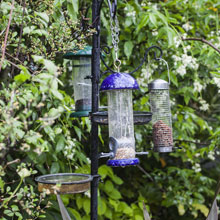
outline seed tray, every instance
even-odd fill
[[[150,122],[152,118],[152,113],[150,112],[144,112],[138,111],[134,111],[134,124],[137,125],[141,125],[146,124]],[[101,112],[96,112],[91,114],[92,116],[92,121],[102,125],[108,125],[108,112],[106,111],[99,111]]]
[[[35,179],[38,183],[38,188],[39,192],[44,192],[42,191],[46,190],[51,194],[56,194],[54,193],[63,194],[68,194],[81,193],[87,191],[90,187],[90,183],[93,179],[91,175],[74,173],[60,173],[56,174],[52,174],[40,176]]]

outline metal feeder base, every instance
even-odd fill
[[[57,194],[55,193],[62,194],[68,194],[81,193],[86,191],[90,189],[90,182],[91,182],[93,178],[91,175],[74,173],[60,173],[56,174],[52,174],[40,176],[34,179],[38,182],[38,188],[39,192],[44,192],[42,191],[46,190],[51,194]]]
[[[173,146],[168,146],[170,147],[155,147],[153,148],[154,152],[164,153],[173,152]]]
[[[129,159],[120,159],[116,160],[112,159],[107,161],[107,165],[109,166],[116,167],[123,167],[127,166],[138,165],[140,162],[138,158],[131,158]]]

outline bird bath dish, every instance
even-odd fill
[[[93,178],[91,175],[75,173],[60,173],[56,174],[52,174],[40,176],[35,179],[38,183],[38,188],[39,192],[47,191],[49,195],[50,194],[68,194],[81,193],[86,191],[89,190],[90,186],[90,182],[91,182]]]

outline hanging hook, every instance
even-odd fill
[[[113,0],[113,1],[112,5],[110,0],[108,0],[108,4],[110,12],[110,15],[113,20],[115,19],[117,8],[117,0]]]
[[[160,57],[158,58],[157,59],[156,55],[154,59],[157,61],[161,61],[160,60],[164,62],[166,65],[168,73],[168,80],[170,86],[170,72],[168,63],[167,63],[165,59],[164,61],[164,59]],[[150,61],[147,66],[147,81],[149,81],[149,67],[152,62]]]

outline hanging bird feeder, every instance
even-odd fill
[[[124,73],[114,73],[106,78],[102,83],[100,90],[107,93],[108,105],[108,114],[109,136],[109,147],[112,154],[112,159],[108,160],[107,165],[112,166],[120,166],[135,165],[139,163],[139,159],[135,157],[135,149],[134,128],[133,113],[132,90],[135,89],[139,89],[138,83],[133,77],[128,74]]]
[[[92,96],[91,71],[91,48],[90,46],[86,46],[83,50],[79,50],[75,53],[71,52],[66,53],[63,57],[64,59],[68,59],[72,60],[72,67],[74,91],[75,108],[75,112],[71,114],[71,117],[87,117],[91,111],[91,100]]]
[[[156,79],[149,84],[150,98],[151,111],[153,115],[152,117],[153,129],[153,135],[154,151],[159,152],[172,152],[173,148],[172,124],[169,93],[169,84],[167,81],[160,79]]]

